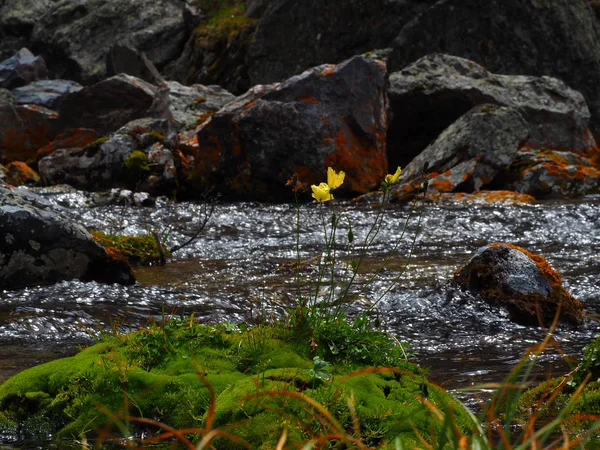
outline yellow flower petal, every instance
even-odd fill
[[[397,167],[397,169],[395,173],[386,175],[385,180],[385,182],[389,185],[390,185],[396,182],[401,173],[401,168],[399,167]]]
[[[327,186],[328,184],[330,190],[333,190],[337,188],[343,184],[345,176],[345,172],[341,171],[337,173],[330,167],[328,168],[327,179]]]
[[[326,201],[333,200],[333,196],[330,192],[330,186],[325,183],[320,183],[318,186],[314,185],[310,185],[313,192],[312,197],[316,199],[318,202],[322,203]]]

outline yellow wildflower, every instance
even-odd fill
[[[316,199],[318,202],[322,203],[326,201],[333,200],[333,196],[330,192],[343,184],[345,176],[345,172],[341,171],[337,173],[329,166],[327,174],[327,183],[322,182],[318,185],[310,185],[313,192],[312,197]]]
[[[322,182],[318,186],[314,185],[310,186],[313,192],[312,197],[316,199],[318,202],[322,203],[326,201],[333,200],[333,196],[330,192],[330,187],[327,183]]]
[[[327,179],[327,186],[328,184],[330,190],[333,190],[337,188],[343,184],[345,176],[345,172],[341,171],[337,173],[330,167],[328,168]]]
[[[385,184],[386,182],[389,186],[390,185],[396,182],[401,173],[401,168],[399,167],[397,167],[397,169],[395,173],[386,175],[385,180]]]

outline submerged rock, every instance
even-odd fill
[[[532,325],[550,326],[557,315],[560,322],[572,325],[579,325],[584,321],[583,305],[562,286],[562,278],[558,272],[552,268],[544,258],[515,245],[507,243],[495,243],[479,249],[467,264],[456,272],[453,279],[462,289],[478,296],[489,304],[506,309],[513,321],[521,324]]]
[[[14,191],[0,184],[0,289],[14,289],[36,285],[50,284],[63,280],[80,279],[85,281],[92,280],[107,283],[131,284],[135,282],[131,269],[125,260],[114,257],[96,243],[84,227],[63,216],[48,203],[39,197],[29,194]]]

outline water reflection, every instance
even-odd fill
[[[208,322],[250,320],[263,313],[280,313],[297,297],[293,271],[281,266],[296,259],[296,211],[294,205],[219,204],[201,238],[175,255],[175,260],[164,267],[136,268],[138,283],[133,286],[104,285],[74,281],[59,283],[53,286],[0,292],[0,380],[30,365],[76,351],[77,346],[91,343],[99,330],[130,330],[166,312],[192,313]],[[476,302],[453,290],[447,281],[479,246],[495,241],[509,241],[545,256],[564,277],[565,283],[575,296],[584,302],[586,311],[592,317],[600,312],[600,198],[592,197],[574,202],[552,202],[520,206],[472,206],[430,203],[423,206],[422,221],[412,260],[398,286],[383,296],[376,309],[381,322],[401,340],[410,343],[422,363],[432,368],[432,378],[451,388],[475,382],[500,380],[528,347],[543,340],[544,330],[511,324],[504,312]],[[43,190],[45,196],[88,227],[109,233],[142,234],[156,229],[168,236],[169,247],[180,244],[193,234],[202,213],[202,204],[173,204],[161,199],[156,207],[108,206],[94,207],[90,196],[74,190]],[[388,212],[383,228],[372,244],[364,266],[375,267],[408,227],[397,253],[375,283],[359,296],[360,306],[377,300],[404,265],[418,222],[407,205],[394,205]],[[330,212],[313,204],[301,206],[300,258],[305,261],[318,254],[322,238],[322,213],[328,219]],[[579,330],[557,330],[555,338],[567,354],[575,355],[600,329],[599,323],[591,321]],[[351,220],[356,243],[365,239],[379,209],[342,203],[340,207]],[[554,353],[540,361],[540,371],[554,370],[552,364],[560,359]],[[338,250],[340,257],[359,251],[341,240]],[[315,269],[308,264],[301,276],[309,280]],[[347,224],[342,222],[341,237],[347,232]]]

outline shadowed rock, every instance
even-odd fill
[[[50,284],[63,280],[80,279],[85,281],[92,280],[109,283],[133,284],[135,280],[130,268],[126,261],[112,256],[92,239],[84,227],[61,215],[42,199],[36,196],[24,193],[18,193],[0,184],[0,289],[14,289],[36,285]]]
[[[445,53],[473,60],[495,73],[523,75],[550,76],[561,80],[584,95],[592,115],[592,131],[596,134],[600,133],[600,37],[598,25],[587,0],[524,1],[520,0],[440,0],[403,27],[393,46],[388,62],[390,72],[398,71],[420,58],[431,53]]]
[[[388,94],[393,115],[388,136],[388,151],[391,166],[398,165],[404,166],[452,123],[474,106],[486,103],[509,106],[517,110],[527,122],[529,130],[527,143],[532,147],[574,151],[582,153],[596,145],[587,131],[590,119],[590,112],[583,96],[557,79],[544,76],[499,75],[488,72],[485,68],[470,60],[445,54],[431,54],[420,59],[399,71],[390,74],[390,86]]]
[[[464,192],[477,191],[494,180],[499,171],[512,163],[521,145],[528,136],[527,123],[516,109],[491,105],[479,105],[472,109],[450,126],[430,145],[405,167],[397,184],[392,189],[392,199],[402,199],[405,195],[407,187],[423,179],[423,168],[427,164],[429,188],[439,192],[451,192],[459,190]]]

